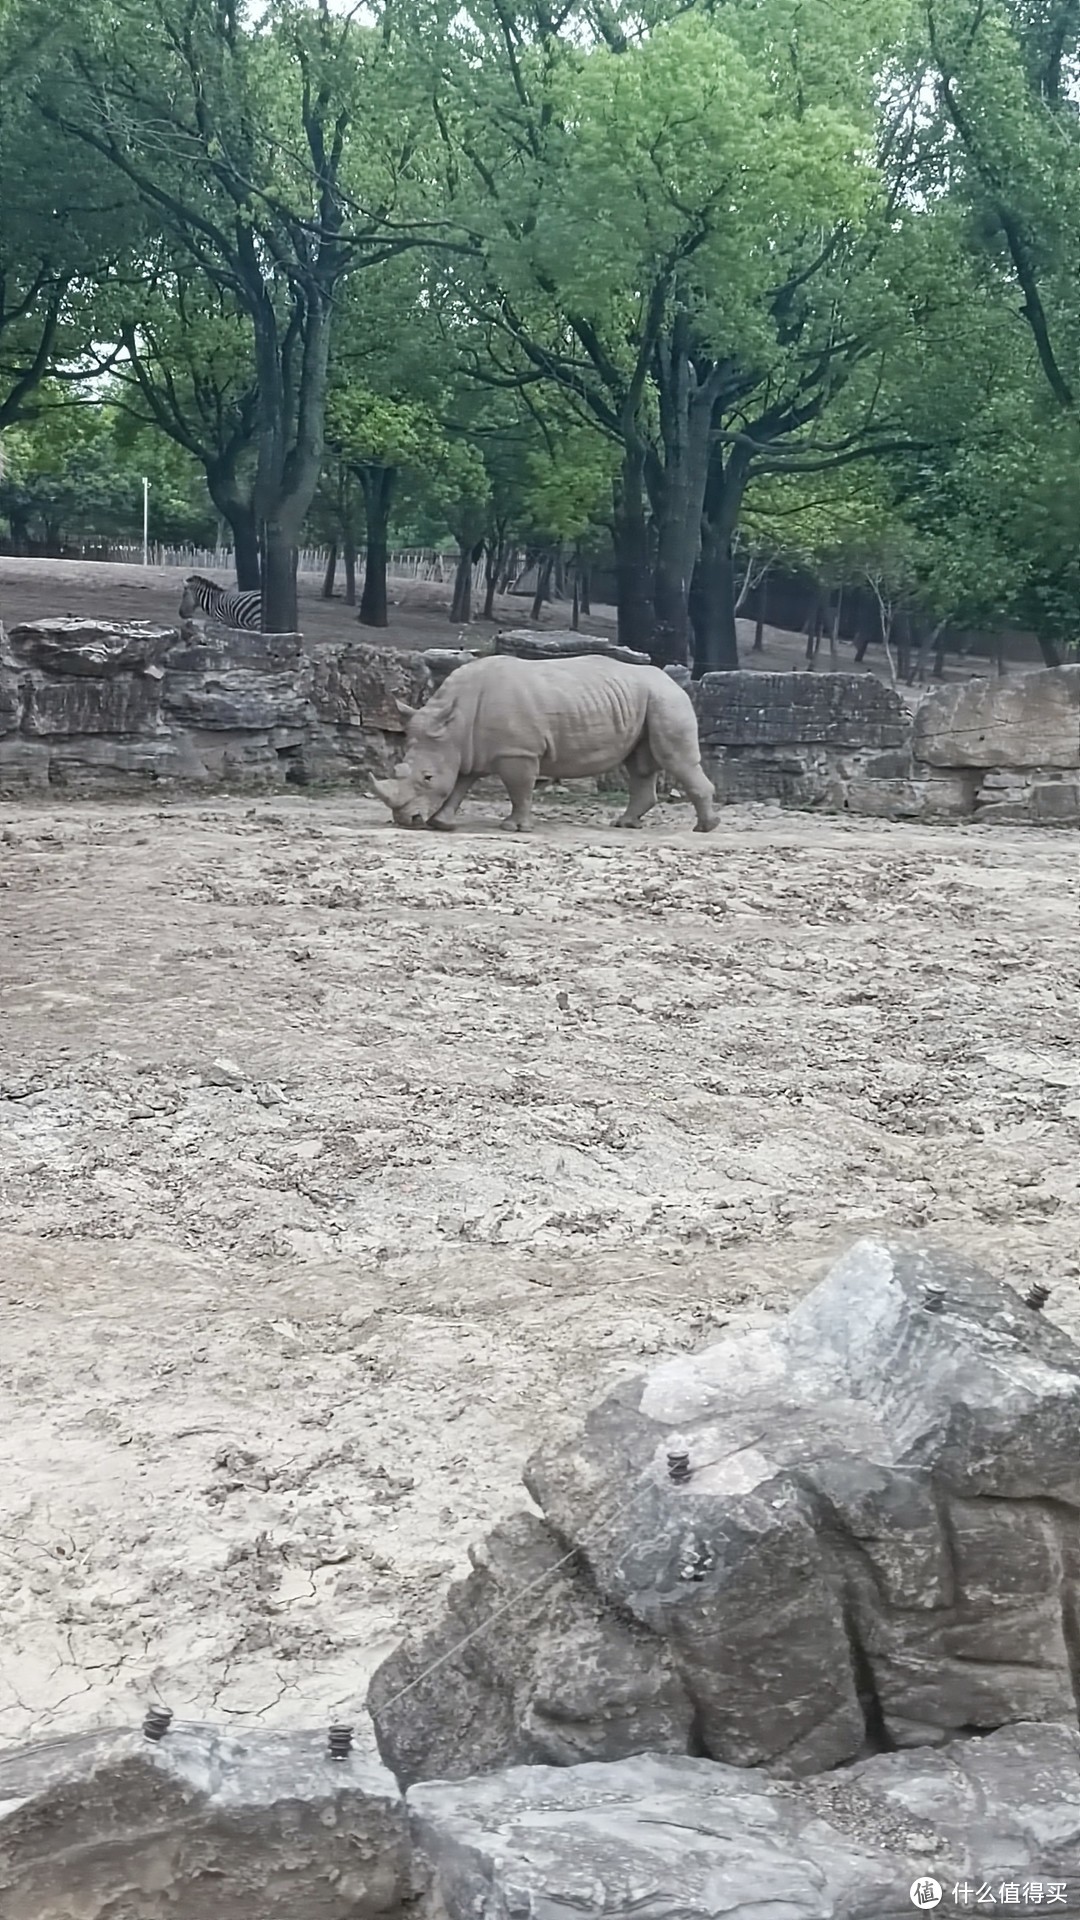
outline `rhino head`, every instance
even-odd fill
[[[395,825],[405,827],[424,827],[448,798],[453,790],[460,768],[460,754],[450,739],[450,715],[413,710],[398,703],[402,717],[407,720],[406,753],[391,777],[371,779],[372,791],[391,811]]]

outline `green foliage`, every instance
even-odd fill
[[[4,504],[24,531],[137,536],[143,472],[152,478],[156,533],[205,537],[201,468],[220,511],[278,525],[283,540],[340,527],[378,475],[391,476],[396,526],[423,538],[599,548],[613,524],[613,498],[637,487],[656,530],[679,511],[696,541],[689,443],[704,417],[712,506],[755,552],[829,583],[871,579],[933,621],[1030,624],[1048,644],[1074,646],[1080,621],[1080,120],[1073,97],[1080,46],[1080,0],[659,0],[551,14],[528,3],[346,11],[317,0],[274,0],[256,19],[228,0],[0,2],[0,428],[5,428]],[[66,406],[95,396],[92,350],[111,372],[106,404]]]
[[[143,477],[149,478],[152,537],[157,541],[203,543],[214,540],[214,521],[197,466],[161,435],[136,424],[114,405],[66,403],[46,387],[36,419],[10,429],[4,436],[5,463],[0,488],[0,509],[17,538],[56,546],[100,539],[130,542],[141,540],[143,519]]]

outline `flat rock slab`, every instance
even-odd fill
[[[393,1779],[376,1763],[351,1755],[343,1763],[329,1759],[325,1735],[256,1733],[236,1738],[198,1727],[175,1727],[158,1745],[135,1733],[105,1733],[18,1749],[0,1758],[0,1911],[6,1920],[163,1920],[328,1920],[364,1920],[398,1915],[410,1880],[405,1807]]]
[[[826,746],[837,748],[899,748],[908,737],[909,723],[900,695],[869,674],[765,673],[740,671],[706,674],[692,688],[703,747]]]
[[[299,669],[303,653],[303,640],[301,634],[275,634],[228,628],[212,622],[184,621],[166,658],[166,666],[182,673],[243,669],[276,673],[295,673]]]
[[[149,666],[159,665],[177,639],[177,630],[142,622],[114,623],[71,617],[20,624],[10,630],[6,638],[13,661],[51,673],[105,677],[120,673],[143,673]]]
[[[164,691],[163,706],[174,724],[197,729],[241,731],[263,731],[281,727],[295,729],[304,727],[311,717],[310,705],[297,691],[295,679],[287,674],[272,675],[245,668],[202,675],[169,675]]]
[[[407,1796],[414,1842],[428,1870],[422,1920],[520,1920],[772,1920],[896,1920],[915,1911],[910,1888],[932,1876],[942,1888],[938,1912],[1080,1913],[1080,1741],[1070,1729],[1027,1726],[950,1747],[947,1752],[888,1756],[819,1781],[789,1785],[700,1760],[647,1758],[567,1769],[521,1768],[485,1779],[417,1786]]]
[[[979,679],[933,691],[917,709],[914,725],[914,754],[917,759],[933,766],[1025,768],[1080,767],[1080,665],[1072,665],[1005,679]]]
[[[452,1670],[459,1741],[450,1761],[459,1775],[534,1757],[537,1723],[568,1727],[580,1758],[608,1759],[614,1726],[623,1752],[692,1750],[686,1720],[671,1705],[684,1696],[692,1708],[693,1751],[732,1764],[806,1775],[880,1749],[941,1743],[963,1730],[1030,1721],[1076,1721],[1080,1596],[1080,1350],[1009,1288],[920,1243],[861,1241],[775,1329],[754,1330],[625,1383],[588,1415],[576,1441],[530,1460],[524,1479],[560,1552],[525,1608],[504,1607],[494,1631],[476,1634]],[[452,1598],[446,1625],[394,1655],[373,1677],[369,1698],[382,1755],[407,1783],[447,1771],[442,1677],[419,1678],[448,1649],[454,1628],[479,1617],[478,1570]],[[591,1587],[594,1639],[616,1623],[635,1628],[636,1696],[618,1682],[610,1659],[580,1658],[580,1610]],[[540,1549],[501,1537],[499,1585],[508,1594],[534,1582]],[[658,1739],[657,1701],[669,1706]]]
[[[651,665],[649,656],[601,637],[585,635],[571,631],[538,631],[530,629],[513,629],[499,632],[494,645],[494,653],[514,655],[525,659],[540,660],[602,655],[630,664]]]

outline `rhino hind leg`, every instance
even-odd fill
[[[505,786],[511,802],[511,814],[501,824],[506,831],[529,832],[533,827],[532,808],[534,790],[539,773],[539,760],[513,756],[492,762],[492,770]]]
[[[656,763],[669,775],[693,806],[697,817],[696,832],[710,832],[720,824],[715,804],[715,790],[702,769],[696,719],[690,701],[684,696],[685,707],[667,702],[659,709],[650,701],[648,724],[648,748]]]
[[[646,743],[641,743],[625,762],[629,788],[629,797],[627,807],[614,824],[621,828],[637,828],[641,826],[643,818],[657,803],[657,781],[659,769]]]

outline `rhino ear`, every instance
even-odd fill
[[[416,715],[418,709],[396,698],[394,703],[399,716],[406,727]]]

